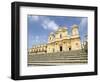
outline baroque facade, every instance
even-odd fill
[[[48,43],[46,44],[39,45],[33,46],[30,50],[29,48],[29,52],[34,53],[39,53],[37,54],[42,53],[50,53],[61,52],[65,52],[73,50],[80,50],[81,48],[81,43],[80,38],[78,25],[74,24],[73,26],[72,24],[72,28],[69,36],[68,29],[67,27],[60,27],[57,31],[53,32],[52,31],[48,37]]]

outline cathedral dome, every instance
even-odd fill
[[[67,29],[67,27],[61,27],[56,31],[66,31]]]
[[[53,31],[52,33],[51,31],[50,35],[54,35]]]
[[[74,24],[73,26],[72,24],[72,30],[74,28],[78,28],[78,25]]]

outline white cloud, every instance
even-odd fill
[[[36,36],[37,41],[39,38],[39,36]]]
[[[34,21],[38,21],[39,20],[39,16],[32,16],[32,20]]]
[[[35,35],[37,36],[33,36],[32,41],[33,45],[45,43],[47,43],[47,42],[46,38],[47,40],[46,35]]]
[[[85,35],[89,33],[87,33],[88,31],[88,19],[86,18],[82,18],[82,19],[79,25],[79,31],[81,35],[81,40],[83,41]]]
[[[39,22],[40,24],[43,28],[43,29],[48,30],[57,30],[59,26],[58,26],[54,20],[52,20],[45,16],[32,16],[32,20],[36,22]]]
[[[56,24],[54,20],[50,20],[49,18],[45,17],[42,23],[42,27],[46,30],[57,30],[59,26]]]
[[[88,23],[87,18],[82,18],[82,20],[79,25],[79,26],[81,30],[86,29],[88,29],[86,27],[87,21]]]

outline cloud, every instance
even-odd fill
[[[37,41],[39,38],[39,36],[36,36]]]
[[[42,23],[42,27],[46,30],[57,30],[59,26],[56,24],[54,20],[50,20],[49,18],[45,18]]]
[[[34,21],[38,21],[39,20],[39,16],[32,16],[32,20]]]
[[[40,42],[39,38],[40,38],[37,34],[34,38],[35,43],[39,43]]]
[[[80,28],[81,32],[82,32],[86,35],[88,32],[88,18],[83,18],[80,24]]]
[[[44,35],[35,35],[37,36],[32,36],[32,41],[33,45],[40,44],[47,43],[46,38],[46,36]]]
[[[79,31],[81,35],[81,40],[83,40],[85,35],[89,34],[87,33],[88,31],[88,18],[82,18],[80,23],[79,26]]]
[[[46,29],[51,30],[57,30],[58,29],[58,25],[53,21],[49,21],[48,23],[43,23],[42,25],[45,30],[48,30]]]
[[[33,23],[35,21],[40,23],[40,25],[44,28],[42,29],[49,30],[57,30],[59,26],[57,25],[55,21],[50,19],[49,17],[43,16],[32,16]]]
[[[87,22],[87,18],[82,18],[82,19],[79,25],[80,27],[80,28],[84,29],[86,27],[88,20]]]

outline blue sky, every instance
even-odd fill
[[[87,35],[88,23],[88,18],[86,17],[79,17],[63,16],[51,16],[35,15],[28,15],[27,20],[28,18],[28,48],[31,48],[33,44],[34,45],[40,44],[47,43],[48,37],[50,33],[50,32],[54,32],[55,31],[61,26],[66,26],[68,29],[70,35],[71,28],[73,27],[70,27],[74,24],[77,24],[79,27],[79,32],[81,39],[82,42],[86,33]]]

